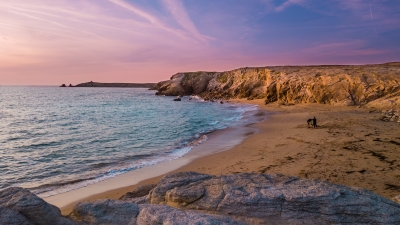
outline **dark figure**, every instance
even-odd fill
[[[316,128],[317,126],[317,121],[314,115],[313,122],[313,127]]]
[[[313,119],[309,119],[307,120],[308,128],[310,127],[310,125],[313,126]]]

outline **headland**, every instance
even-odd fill
[[[155,85],[155,83],[107,83],[95,82],[91,81],[89,82],[81,83],[74,86],[70,84],[69,87],[104,87],[123,88],[153,88]],[[66,85],[62,85],[62,87],[66,87]]]

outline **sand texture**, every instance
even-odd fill
[[[370,112],[366,109],[351,107],[336,107],[314,104],[286,106],[262,106],[265,110],[280,112],[269,116],[268,121],[255,125],[261,129],[259,133],[251,136],[231,150],[202,158],[188,165],[185,169],[218,175],[222,174],[244,172],[276,173],[307,178],[325,180],[342,185],[363,187],[385,197],[390,198],[400,194],[400,165],[398,160],[400,156],[400,127],[398,123],[392,122],[384,122],[380,120],[380,113]],[[307,128],[306,119],[316,116],[319,126],[315,128]]]

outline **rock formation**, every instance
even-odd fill
[[[383,121],[390,122],[396,122],[400,123],[400,111],[388,110],[383,110],[381,114],[381,118],[379,118]]]
[[[156,186],[149,186],[141,187],[117,200],[101,200],[78,203],[68,218],[61,217],[60,212],[57,208],[45,202],[28,191],[21,188],[10,188],[0,192],[0,224],[139,224],[238,224],[387,224],[400,224],[400,205],[364,189],[332,184],[328,182],[304,179],[289,176],[248,173],[214,176],[192,172],[184,172],[165,176]]]
[[[0,225],[22,225],[20,224],[28,225],[71,225],[75,224],[75,223],[61,216],[60,210],[56,207],[52,205],[47,203],[43,200],[27,190],[20,188],[15,188],[14,187],[0,191]]]
[[[314,103],[337,105],[366,105],[380,109],[400,108],[400,63],[389,63],[377,65],[347,66],[291,66],[248,68],[242,68],[224,72],[202,72],[180,73],[173,75],[170,80],[157,83],[155,87],[158,95],[198,95],[206,99],[227,99],[232,98],[265,99],[265,103],[276,102],[283,104]]]
[[[251,173],[246,173],[231,175],[213,176],[191,172],[187,172],[165,176],[149,194],[148,199],[152,204],[164,204],[181,209],[215,213],[228,216],[240,221],[253,224],[263,224],[273,221],[286,224],[395,224],[400,222],[400,205],[386,199],[364,189],[336,185],[326,182],[279,175],[271,175]]]

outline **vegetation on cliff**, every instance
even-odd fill
[[[250,68],[242,68],[224,72],[205,72],[179,73],[172,76],[170,80],[157,83],[154,89],[158,90],[157,95],[198,95],[206,99],[225,99],[234,98],[265,99],[265,103],[276,102],[283,104],[314,103],[337,105],[366,105],[378,108],[398,108],[400,104],[400,63],[387,63],[376,65],[343,65],[301,66],[285,66]]]

